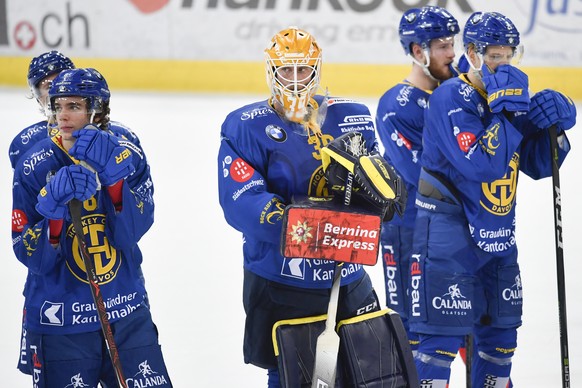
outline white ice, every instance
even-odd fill
[[[217,198],[217,155],[220,125],[229,111],[265,96],[246,96],[120,92],[113,90],[111,106],[113,119],[125,123],[137,133],[148,156],[155,185],[156,219],[153,226],[140,243],[144,256],[144,270],[154,319],[160,331],[160,339],[169,371],[175,387],[266,387],[266,371],[243,363],[242,340],[244,317],[242,302],[242,259],[240,235],[225,222]],[[522,173],[518,193],[517,234],[525,299],[523,325],[519,330],[518,348],[514,358],[512,378],[516,387],[561,387],[560,335],[559,331],[552,191],[551,179],[534,181]],[[1,314],[0,327],[0,387],[31,387],[30,378],[17,371],[23,286],[26,273],[25,267],[16,260],[12,251],[9,227],[11,210],[11,171],[7,153],[10,141],[20,129],[41,119],[34,101],[25,99],[25,89],[0,88],[0,118],[3,122],[0,137],[1,166],[0,171],[0,225],[4,225],[0,246],[3,257],[0,281]],[[565,252],[570,369],[572,386],[582,386],[582,306],[579,301],[582,290],[580,254],[582,250],[582,205],[577,191],[582,155],[580,143],[582,124],[568,132],[573,148],[561,171],[563,237]],[[464,367],[460,361],[454,361],[451,388],[465,387]],[[381,265],[368,268],[380,298],[384,298]],[[375,113],[376,99],[361,99]]]

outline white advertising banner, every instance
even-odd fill
[[[404,57],[398,38],[398,22],[403,11],[411,7],[437,5],[446,7],[463,25],[473,11],[497,11],[509,16],[520,30],[525,48],[524,65],[531,66],[574,67],[582,65],[582,0],[284,0],[21,0],[0,0],[0,56],[29,57],[54,48],[76,58],[155,59],[209,61],[256,61],[262,59],[262,52],[271,36],[284,27],[296,25],[313,33],[323,48],[326,63],[404,64],[410,62]]]

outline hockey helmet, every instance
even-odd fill
[[[501,46],[518,47],[520,44],[520,36],[519,32],[513,23],[508,17],[496,12],[474,12],[468,19],[463,32],[463,43],[466,50],[470,44],[474,44],[477,52],[484,55],[487,46]]]
[[[431,40],[445,37],[454,36],[460,32],[458,21],[445,9],[437,6],[426,6],[421,8],[412,8],[406,11],[401,18],[399,26],[399,34],[402,47],[407,55],[412,55],[411,48],[413,43],[419,44],[424,50],[429,49]]]
[[[58,51],[54,50],[45,53],[33,58],[29,64],[27,80],[29,86],[34,93],[40,81],[49,76],[55,74],[67,69],[74,69],[75,67],[71,59],[67,57]]]
[[[75,96],[84,97],[87,101],[87,108],[90,113],[98,113],[103,112],[105,105],[109,102],[110,96],[110,92],[106,81],[102,75],[96,70],[92,68],[81,68],[62,71],[54,80],[49,90],[50,106],[53,113],[55,109],[54,105],[55,99],[60,97]]]

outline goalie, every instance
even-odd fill
[[[221,129],[221,142],[218,157],[218,177],[219,199],[226,221],[243,235],[244,276],[243,300],[246,316],[243,351],[245,362],[267,369],[269,387],[280,387],[277,359],[273,350],[272,329],[275,323],[282,320],[321,315],[326,313],[330,295],[335,263],[328,260],[315,260],[283,256],[280,249],[281,233],[285,208],[295,197],[306,196],[323,197],[329,195],[320,150],[333,140],[348,132],[360,132],[363,146],[372,147],[376,145],[373,120],[367,106],[348,99],[332,98],[317,94],[322,64],[321,49],[311,34],[294,26],[276,33],[265,51],[266,72],[270,95],[268,99],[250,104],[231,112],[226,118]],[[343,265],[338,310],[338,321],[379,309],[379,302],[369,277],[361,264],[349,264]],[[350,176],[330,162],[328,176],[338,181],[337,190],[342,192],[341,183]],[[347,163],[343,167],[355,176],[366,176],[357,173],[364,167],[344,156]],[[387,203],[376,205],[388,215],[391,206]],[[360,195],[360,183],[355,183],[354,199]],[[380,184],[377,191],[384,196],[390,192]],[[359,117],[359,121],[353,124],[349,122],[348,117]],[[374,174],[374,168],[364,168],[371,178]],[[341,155],[341,146],[338,146],[337,154]]]

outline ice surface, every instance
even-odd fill
[[[240,234],[226,224],[217,200],[217,179],[216,164],[220,126],[226,114],[242,105],[266,97],[251,96],[140,93],[112,91],[112,119],[123,122],[137,132],[148,156],[155,185],[156,222],[140,243],[144,256],[144,270],[154,319],[158,326],[167,365],[175,387],[265,387],[267,379],[264,370],[242,363],[242,340],[244,316],[242,305],[242,263]],[[534,181],[522,173],[518,193],[517,234],[524,291],[524,324],[519,330],[518,349],[514,359],[512,378],[517,387],[559,387],[561,378],[552,194],[551,180]],[[11,206],[11,172],[7,152],[10,141],[20,129],[41,119],[34,101],[25,99],[26,89],[0,88],[0,117],[3,121],[0,143],[2,166],[0,170],[0,225],[4,225],[4,237],[0,239],[0,251],[4,253],[0,290],[2,309],[0,331],[0,387],[30,387],[30,378],[17,371],[22,295],[26,271],[13,255],[9,233]],[[582,249],[582,205],[577,191],[582,156],[580,143],[582,124],[568,132],[574,149],[561,170],[562,206],[565,251],[569,340],[572,386],[582,386],[582,306],[578,299],[582,292],[580,253]],[[464,369],[460,361],[454,361],[451,388],[464,387]],[[383,299],[382,268],[378,265],[369,269],[378,293]],[[376,108],[376,99],[362,99],[374,113]]]

